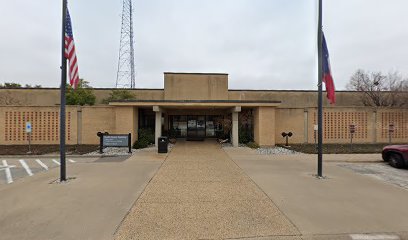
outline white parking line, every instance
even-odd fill
[[[24,160],[22,159],[19,160],[20,163],[23,167],[29,176],[33,176],[33,174],[31,170]]]
[[[68,160],[69,162],[73,163],[77,162],[75,160],[69,159]]]
[[[11,166],[8,165],[6,160],[2,160],[3,166],[7,168],[3,169],[5,170],[7,182],[9,184],[13,182],[13,180],[10,169]]]
[[[45,165],[40,159],[36,159],[36,162],[42,167],[46,170],[48,170],[48,166]]]
[[[51,160],[58,165],[60,165],[60,162],[59,162],[54,159]]]
[[[350,237],[354,240],[400,240],[400,237],[396,235],[380,234],[350,234]]]

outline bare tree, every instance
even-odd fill
[[[349,82],[346,87],[349,90],[357,91],[362,92],[361,99],[364,105],[369,106],[395,107],[399,107],[408,106],[408,80],[403,78],[403,77],[398,71],[394,71],[389,73],[385,75],[380,72],[366,72],[362,69],[358,69],[352,76]]]

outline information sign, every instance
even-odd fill
[[[25,129],[26,133],[31,133],[32,131],[32,127],[31,122],[26,122]]]

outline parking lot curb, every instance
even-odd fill
[[[58,158],[61,156],[59,155],[0,155],[0,158],[40,158]],[[106,155],[100,154],[102,155],[66,155],[66,158],[92,158],[109,157],[128,156],[128,155],[126,155]],[[130,155],[129,153],[129,157]]]

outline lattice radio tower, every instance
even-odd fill
[[[116,88],[135,88],[135,78],[134,55],[134,48],[133,25],[133,15],[132,0],[123,0],[122,23],[121,28],[121,32],[119,53],[118,68],[117,73],[116,84]]]

